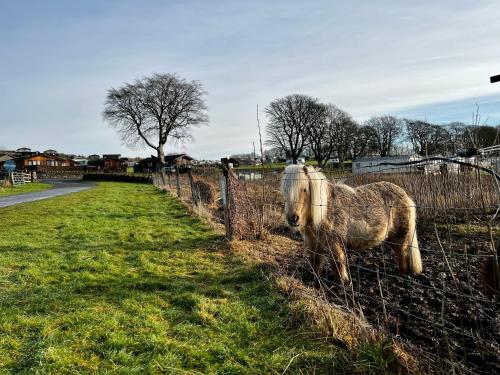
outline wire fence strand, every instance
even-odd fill
[[[259,178],[246,179],[247,174],[229,169],[225,172],[218,168],[195,168],[189,176],[156,178],[155,184],[210,214],[211,220],[231,226],[232,239],[244,238],[258,240],[267,235],[288,238],[294,242],[289,254],[280,255],[280,271],[292,276],[302,278],[309,274],[313,276],[311,283],[319,290],[326,300],[344,310],[359,315],[400,341],[417,348],[428,361],[434,373],[500,373],[500,340],[499,295],[483,280],[489,260],[497,261],[494,242],[500,235],[497,213],[500,208],[500,196],[495,175],[472,172],[438,174],[404,173],[388,168],[380,173],[334,176],[308,168],[308,176],[260,170]],[[401,275],[400,262],[395,252],[401,242],[394,240],[397,230],[388,224],[383,232],[385,237],[377,247],[362,250],[352,249],[347,242],[339,250],[328,235],[323,242],[325,250],[319,252],[303,249],[303,241],[297,230],[289,227],[284,207],[304,205],[302,193],[288,197],[281,194],[283,180],[307,190],[310,183],[332,190],[332,196],[309,198],[309,206],[331,215],[363,213],[354,231],[349,232],[349,243],[366,241],[374,216],[384,212],[394,216],[399,210],[415,210],[417,217],[417,227],[411,238],[417,236],[424,270],[422,276]],[[392,183],[403,189],[413,200],[415,204],[401,204],[395,201],[347,202],[335,199],[336,188],[356,194],[365,185],[382,181]],[[336,275],[345,263],[351,284],[339,283]],[[324,273],[318,274],[309,261],[326,257]],[[203,188],[192,182],[201,180],[211,192],[210,198],[200,203]],[[341,252],[346,256],[343,262],[336,259]]]

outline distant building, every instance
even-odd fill
[[[91,170],[107,172],[126,172],[127,166],[127,158],[122,158],[120,154],[103,154],[103,157],[101,158],[97,155],[90,155],[87,162],[86,169]]]
[[[231,167],[236,168],[238,168],[240,165],[240,160],[236,158],[228,158],[228,163]]]
[[[340,164],[340,159],[338,158],[332,158],[327,161],[327,164],[331,165],[329,166],[338,167]]]
[[[6,161],[13,160],[15,159],[9,155],[0,155],[0,176],[3,172],[3,165]]]
[[[88,158],[75,158],[73,160],[75,164],[76,165],[82,167],[86,167],[88,164]]]
[[[165,167],[169,170],[173,171],[177,168],[181,172],[187,169],[191,168],[194,159],[188,155],[184,153],[180,154],[169,154],[165,156]],[[159,170],[158,158],[152,155],[151,157],[143,159],[137,162],[134,166],[134,171],[140,173],[151,173]]]
[[[42,153],[46,155],[50,155],[54,156],[58,154],[56,150],[50,149],[45,151]]]
[[[121,154],[104,154],[102,159],[103,161],[103,166],[105,170],[120,171],[126,171],[127,166],[126,163],[127,159],[125,158],[121,158]]]
[[[34,153],[34,154],[26,156],[19,156],[14,158],[16,165],[16,169],[21,170],[37,170],[43,167],[70,167],[75,165],[74,161],[70,158],[53,155],[47,155],[38,153]]]
[[[152,157],[145,158],[139,161],[135,164],[134,165],[134,172],[137,173],[150,173],[155,172],[158,168],[158,158],[154,156],[150,156]]]
[[[303,156],[301,156],[297,158],[297,164],[304,165],[306,161],[306,158]],[[290,165],[293,164],[293,159],[287,159],[286,161],[286,165]]]
[[[451,156],[447,157],[440,155],[430,155],[428,159],[437,158],[441,158],[445,160],[432,160],[426,161],[427,158],[417,155],[405,155],[401,156],[377,157],[365,157],[354,160],[352,164],[352,170],[353,174],[373,173],[421,173],[425,174],[450,173],[469,173],[475,169],[472,166],[462,165],[452,161],[472,164],[477,166],[495,169],[497,160],[493,158],[479,158],[476,156],[465,157],[467,156]],[[414,162],[423,161],[419,163],[407,165],[392,165],[399,163]]]
[[[375,173],[402,173],[415,172],[417,167],[414,165],[397,166],[393,165],[384,165],[384,163],[401,163],[421,160],[423,158],[418,155],[403,155],[399,156],[375,157],[363,157],[354,160],[352,164],[352,174]]]
[[[228,163],[231,164],[233,168],[248,166],[260,165],[261,163],[260,159],[256,158],[249,158],[251,157],[245,158],[238,158],[230,157],[232,158],[228,158]]]
[[[119,159],[121,156],[121,154],[103,154],[102,158],[105,159]]]

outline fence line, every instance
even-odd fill
[[[497,187],[491,176],[454,175],[434,176],[418,174],[398,175],[359,175],[342,179],[352,185],[388,179],[394,181],[415,196],[415,205],[396,205],[391,208],[415,207],[418,216],[433,230],[425,230],[425,226],[419,227],[420,249],[424,263],[424,274],[416,278],[396,274],[397,263],[389,248],[394,242],[384,241],[382,246],[364,253],[347,250],[347,262],[353,283],[349,286],[343,285],[321,275],[315,275],[316,280],[328,300],[349,311],[360,314],[398,340],[419,348],[430,362],[433,372],[480,373],[500,371],[500,354],[498,349],[500,334],[500,320],[497,312],[500,301],[496,292],[491,297],[484,288],[481,277],[486,261],[496,258],[491,235],[499,232],[494,211],[499,209],[500,203]],[[154,184],[200,209],[208,210],[213,220],[225,224],[227,237],[231,239],[257,239],[269,233],[295,237],[284,224],[283,206],[286,202],[279,192],[281,175],[272,174],[253,181],[241,180],[223,161],[221,169],[193,169],[186,175],[153,176]],[[291,255],[281,267],[285,273],[301,276],[305,274],[298,267],[303,261]],[[385,209],[387,205],[348,205],[343,208],[364,207],[367,213],[374,209]],[[210,199],[200,199],[204,191],[209,191]]]

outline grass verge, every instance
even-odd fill
[[[99,183],[95,189],[53,199],[0,209],[0,373],[94,373],[98,372],[191,374],[196,373],[238,374],[255,373],[340,373],[344,365],[335,347],[313,340],[302,326],[287,327],[285,323],[289,313],[285,299],[265,278],[262,266],[223,251],[225,244],[219,234],[188,214],[180,202],[145,184]]]
[[[35,192],[44,190],[49,189],[53,187],[53,185],[39,182],[30,183],[7,188],[0,186],[0,197],[19,194]]]

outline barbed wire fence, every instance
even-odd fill
[[[376,173],[364,173],[353,175],[335,172],[329,174],[329,183],[343,183],[354,188],[371,182],[390,181],[402,187],[414,200],[417,213],[419,243],[424,269],[423,275],[409,276],[400,273],[392,248],[393,243],[387,240],[374,249],[363,251],[352,251],[345,249],[351,284],[340,283],[329,275],[335,266],[333,253],[329,271],[316,275],[304,251],[290,252],[290,259],[280,265],[281,272],[301,278],[320,290],[325,299],[340,308],[362,317],[383,332],[411,348],[426,366],[423,371],[431,373],[480,374],[500,373],[500,339],[498,255],[500,233],[499,218],[500,197],[497,172],[483,166],[477,168],[466,163],[454,172],[439,167],[436,173],[424,174],[418,163],[405,164],[405,172],[401,173],[401,165],[387,165]],[[285,224],[283,209],[285,202],[280,193],[281,172],[254,169],[250,171],[233,170],[224,158],[220,166],[193,167],[188,173],[154,176],[154,185],[169,191],[197,209],[201,207],[210,213],[212,219],[224,225],[227,238],[232,240],[247,239],[257,240],[267,236],[283,236],[297,239],[297,248],[301,247],[299,236]],[[377,207],[365,207],[367,216]]]

